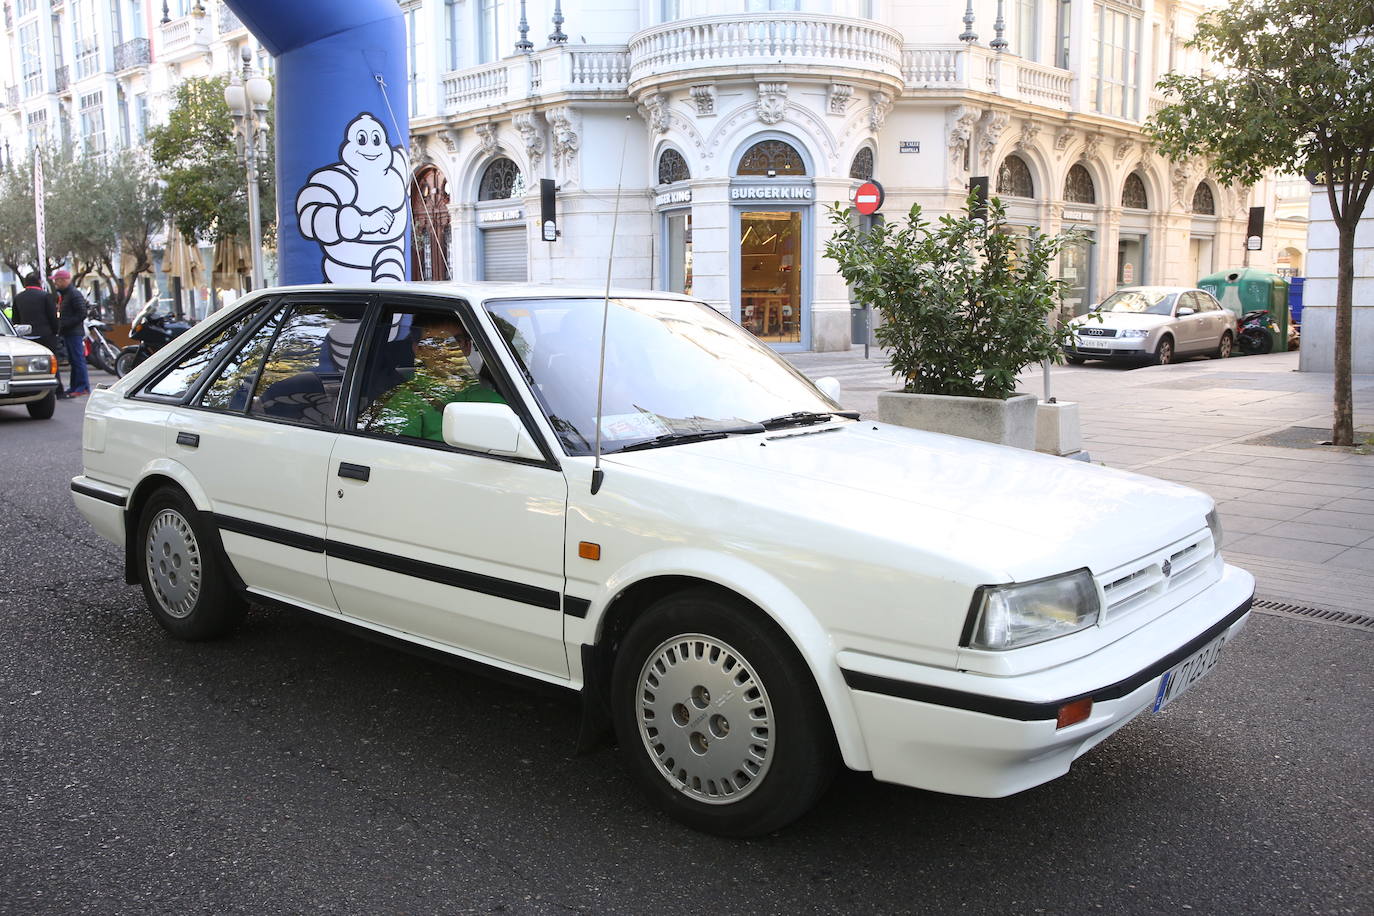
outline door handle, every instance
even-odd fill
[[[177,445],[187,446],[193,448],[198,448],[200,438],[198,434],[183,432],[178,432],[176,438]]]
[[[366,482],[370,479],[370,467],[346,462],[340,462],[338,470],[338,476],[343,478],[354,479]]]

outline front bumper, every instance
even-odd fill
[[[1102,347],[1083,346],[1079,340],[1064,348],[1066,354],[1073,357],[1085,359],[1130,359],[1135,360],[1144,359],[1152,355],[1153,349],[1148,338],[1091,338],[1095,342],[1101,342]]]
[[[1064,775],[1074,761],[1152,705],[1164,673],[1222,634],[1229,640],[1243,627],[1253,599],[1254,579],[1247,572],[1228,566],[1219,582],[1168,613],[1089,656],[1027,675],[999,678],[965,672],[958,673],[847,651],[837,658],[850,691],[875,777],[884,781],[961,795],[1001,798]],[[1066,702],[1092,697],[1092,712],[1087,720],[1058,729],[1057,710]]]
[[[12,378],[8,380],[8,391],[0,395],[0,405],[15,405],[28,403],[39,400],[58,389],[58,382],[55,376],[43,376],[36,378]]]

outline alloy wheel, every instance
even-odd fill
[[[148,529],[145,544],[145,560],[149,583],[159,603],[169,616],[180,619],[188,617],[195,608],[200,595],[203,574],[201,553],[195,533],[190,524],[181,514],[170,509],[164,509],[154,519]]]

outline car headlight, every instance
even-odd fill
[[[1143,338],[1147,336],[1149,332],[1147,330],[1137,329],[1126,329],[1119,332],[1120,336],[1124,338]]]
[[[975,593],[966,627],[964,644],[977,649],[1004,650],[1035,644],[1095,625],[1100,615],[1100,603],[1095,582],[1087,568],[1075,572],[1024,583],[980,587]]]
[[[55,374],[57,370],[56,357],[50,356],[43,356],[20,357],[15,359],[13,365],[13,375],[28,374]]]
[[[1220,555],[1223,537],[1223,531],[1221,526],[1217,509],[1215,507],[1206,514],[1206,523],[1211,532],[1214,543],[1214,556]]]

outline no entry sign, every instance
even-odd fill
[[[865,182],[858,187],[854,193],[853,202],[856,210],[863,215],[870,215],[876,212],[881,208],[884,198],[884,191],[878,182],[870,180]]]

